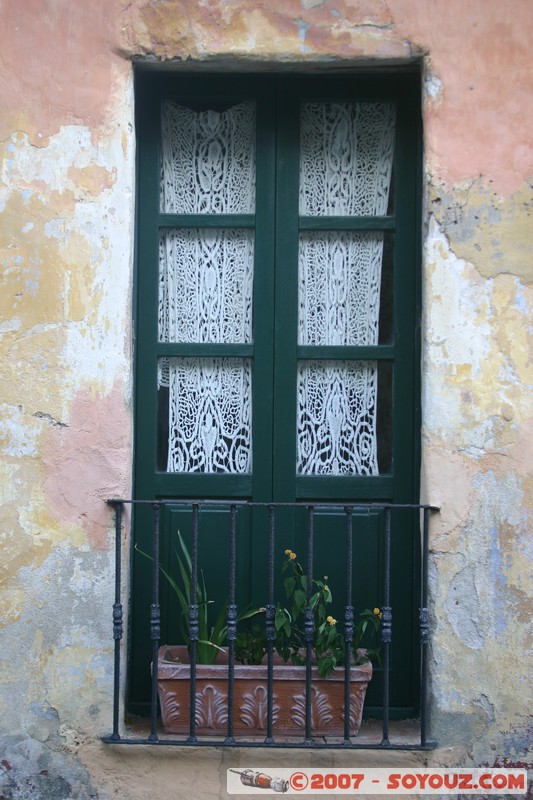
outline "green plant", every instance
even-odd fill
[[[267,641],[265,629],[258,625],[254,625],[249,629],[245,629],[238,632],[235,647],[235,658],[240,663],[248,665],[256,665],[261,663],[267,652]]]
[[[278,602],[275,609],[275,636],[274,647],[281,658],[296,665],[305,663],[306,644],[304,630],[308,580],[294,551],[285,550],[286,560],[281,568],[282,575],[289,572],[283,582],[289,608]],[[321,580],[312,579],[309,604],[314,620],[313,660],[323,678],[345,663],[346,648],[344,635],[337,629],[337,620],[327,611],[333,600],[326,576]],[[203,571],[199,570],[196,591],[196,602],[198,606],[198,627],[197,664],[213,664],[226,642],[228,630],[226,620],[228,600],[224,601],[214,621],[211,614],[214,601],[209,599]],[[178,530],[177,535],[177,547],[172,547],[179,574],[175,577],[161,564],[160,569],[176,596],[179,608],[178,623],[183,641],[189,642],[189,608],[192,601],[192,561],[185,542]],[[380,630],[381,616],[379,608],[362,610],[354,629],[351,650],[351,662],[357,665],[370,659],[379,662],[379,646],[370,646]],[[238,631],[235,646],[235,659],[244,664],[260,664],[267,651],[266,633],[262,627],[255,625]],[[247,609],[236,618],[241,623],[266,609]],[[151,556],[136,546],[136,551],[152,561]]]
[[[290,550],[284,550],[287,558],[282,567],[282,575],[289,573],[284,580],[284,588],[289,605],[289,609],[278,602],[275,612],[276,650],[284,661],[291,660],[293,664],[305,664],[305,652],[306,642],[304,632],[305,613],[307,606],[308,579],[294,552]],[[328,608],[332,603],[332,595],[326,575],[323,580],[312,579],[309,606],[313,613],[314,622],[313,662],[317,665],[319,672],[324,678],[337,667],[345,665],[346,655],[345,637],[337,628],[337,621],[329,612]],[[379,646],[370,646],[380,630],[381,622],[381,613],[378,607],[373,610],[366,609],[360,613],[359,620],[355,626],[351,646],[351,658],[353,665],[372,659],[379,662]]]
[[[199,570],[196,591],[196,602],[198,606],[198,638],[196,655],[198,664],[213,664],[226,641],[228,628],[226,622],[228,603],[227,598],[223,604],[213,623],[211,611],[215,601],[209,600],[203,571]],[[178,623],[183,641],[190,642],[189,629],[189,608],[192,601],[192,564],[190,555],[184,539],[179,531],[177,532],[178,550],[174,545],[173,550],[178,567],[179,576],[175,578],[168,569],[160,564],[160,571],[168,582],[176,596],[179,608]],[[257,614],[259,610],[254,609],[245,611],[237,617],[237,621],[245,620]],[[151,556],[143,551],[136,545],[135,549],[146,558],[153,560]]]

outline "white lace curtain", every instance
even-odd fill
[[[253,234],[246,230],[163,230],[160,241],[159,290],[159,339],[165,342],[214,342],[227,343],[252,342]],[[375,103],[317,104],[303,105],[300,171],[300,215],[383,215],[387,211],[394,143],[394,111],[392,105]],[[168,102],[162,112],[161,210],[167,213],[255,213],[255,109],[252,103],[243,103],[221,112],[193,110]],[[248,359],[200,358],[163,359],[158,373],[159,385],[169,388],[168,472],[251,472],[251,364]],[[323,345],[377,344],[383,241],[381,233],[309,233],[301,235],[299,255],[299,292],[298,344]],[[376,414],[377,396],[377,368],[375,362],[303,362],[298,366],[297,471],[303,474],[377,474]]]
[[[165,342],[209,343],[244,343],[252,341],[253,235],[247,230],[198,229],[163,230],[160,241],[159,301],[159,339]],[[252,103],[244,103],[222,112],[210,111],[197,112],[173,103],[166,103],[162,113],[162,159],[161,208],[166,213],[253,213],[255,209],[255,109]],[[251,365],[249,359],[209,358],[175,358],[164,360],[159,369],[159,384],[169,387],[169,428],[167,470],[171,472],[246,473],[251,472]]]
[[[300,214],[315,216],[373,216],[387,214],[394,148],[394,107],[389,104],[367,103],[316,103],[303,105],[301,123]],[[300,345],[373,345],[378,344],[383,233],[309,232],[300,236],[298,337]],[[378,475],[376,416],[378,375],[376,362],[317,361],[299,363],[297,381],[297,471],[301,474],[334,475]]]

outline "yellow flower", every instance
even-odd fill
[[[375,615],[379,615],[381,618],[381,613],[379,608],[377,607],[375,608],[374,608],[373,612]]]
[[[290,556],[292,552],[290,549],[287,549],[284,551],[285,555]]]
[[[289,557],[291,560],[295,560],[297,557],[296,553],[292,552],[291,552],[289,556]]]
[[[330,615],[329,615],[326,620],[331,626],[335,625],[337,622],[337,620]]]

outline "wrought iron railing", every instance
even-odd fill
[[[308,585],[305,625],[305,722],[301,740],[278,738],[273,710],[275,688],[274,649],[275,632],[274,559],[276,545],[276,515],[281,508],[303,508],[301,503],[255,503],[233,500],[160,499],[153,501],[113,499],[106,502],[115,510],[115,601],[113,605],[114,672],[113,731],[101,738],[106,743],[190,746],[231,746],[254,747],[430,750],[437,744],[428,738],[428,648],[430,644],[430,616],[428,606],[429,517],[440,509],[430,505],[373,503],[306,503],[306,569],[308,575],[313,576],[314,524],[317,511],[335,511],[345,516],[345,569],[346,581],[343,632],[346,645],[346,666],[340,667],[344,674],[344,735],[329,740],[313,736],[311,720],[312,658],[314,634],[313,613],[309,608],[311,580]],[[197,697],[196,691],[198,634],[198,603],[189,604],[190,709],[188,734],[179,738],[162,733],[159,717],[158,684],[158,655],[161,633],[160,574],[161,509],[167,506],[186,508],[191,512],[191,598],[196,596],[200,568],[198,558],[202,511],[215,508],[229,511],[228,550],[229,569],[227,623],[227,728],[224,737],[199,736],[197,732],[196,709]],[[236,587],[236,535],[238,514],[243,509],[267,509],[268,565],[268,594],[264,608],[267,646],[266,661],[266,723],[264,736],[243,738],[235,734],[235,646],[237,622]],[[352,589],[354,554],[354,520],[360,512],[378,512],[383,515],[382,558],[381,650],[382,672],[382,712],[377,736],[371,741],[352,736],[350,728],[350,651],[354,629],[354,608],[352,602]],[[124,667],[122,578],[123,574],[122,534],[124,506],[149,506],[152,511],[150,636],[152,645],[152,663],[149,729],[140,734],[131,732],[121,733],[122,676]],[[391,577],[395,569],[391,559],[391,544],[394,540],[394,514],[402,510],[411,514],[419,597],[418,626],[419,650],[420,702],[414,739],[391,735],[390,700],[391,648],[393,625],[393,609],[391,605]],[[401,723],[396,724],[401,734]]]

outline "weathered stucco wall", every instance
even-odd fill
[[[424,69],[425,212],[424,217],[423,498],[443,508],[433,526],[431,571],[436,637],[432,655],[432,725],[441,747],[429,756],[429,763],[446,765],[523,763],[527,760],[528,718],[532,696],[527,670],[532,602],[529,593],[533,496],[532,308],[533,304],[533,17],[529,0],[378,0],[235,0],[91,0],[0,0],[0,156],[0,249],[2,268],[0,303],[0,535],[2,542],[0,629],[3,663],[0,680],[0,798],[143,798],[150,794],[224,796],[224,768],[244,761],[240,752],[126,752],[100,745],[98,735],[109,729],[112,661],[108,614],[112,601],[112,537],[104,498],[131,492],[132,404],[131,306],[134,224],[134,153],[132,57],[176,62],[176,67],[240,68],[272,63],[360,64],[422,62]],[[414,764],[422,756],[336,755],[338,765]],[[286,754],[276,756],[278,765],[295,763]],[[333,763],[332,755],[321,755],[313,762]]]

